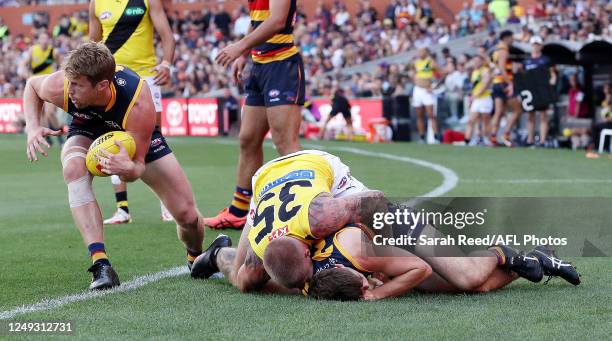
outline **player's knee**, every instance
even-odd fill
[[[262,147],[259,141],[263,138],[257,135],[254,131],[241,131],[239,134],[239,141],[240,151],[244,153],[251,153],[263,148]]]
[[[482,284],[488,279],[482,272],[475,270],[472,271],[461,271],[457,277],[453,279],[453,284],[459,289],[463,291],[474,291],[478,288],[482,286]]]
[[[280,156],[281,155],[286,155],[295,152],[299,150],[299,144],[297,136],[291,136],[288,134],[280,134],[276,136],[273,133],[273,142]]]
[[[193,201],[180,206],[178,209],[174,209],[170,212],[178,225],[185,229],[197,229],[200,221],[200,217],[198,212]]]
[[[77,158],[64,162],[63,173],[64,179],[67,184],[73,181],[89,174],[86,168],[85,164],[84,159]]]

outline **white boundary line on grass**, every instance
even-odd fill
[[[7,319],[20,315],[48,310],[61,307],[70,303],[82,301],[117,293],[133,290],[148,284],[154,282],[167,278],[175,277],[186,274],[189,272],[186,266],[181,266],[159,272],[138,277],[122,284],[118,287],[109,290],[97,291],[88,291],[77,294],[70,295],[52,299],[46,299],[34,304],[20,307],[10,310],[0,312],[0,320]]]
[[[71,303],[83,301],[108,295],[118,293],[134,290],[149,284],[166,278],[177,277],[188,273],[187,266],[181,266],[159,272],[138,277],[122,284],[118,287],[109,290],[101,291],[88,291],[76,294],[50,299],[45,299],[37,303],[29,305],[25,305],[14,309],[0,312],[0,320],[8,319],[29,313],[39,312],[61,307]],[[413,164],[434,170],[442,175],[444,179],[443,183],[431,191],[423,195],[423,197],[435,197],[443,195],[457,186],[458,181],[458,177],[456,173],[450,169],[435,163],[413,158],[399,156],[391,154],[371,152],[349,147],[326,147],[314,145],[307,145],[311,148],[333,150],[368,156],[381,158]],[[236,144],[236,140],[212,140],[205,143],[224,144]]]
[[[564,184],[608,184],[612,183],[612,179],[588,179],[584,178],[582,179],[579,178],[575,179],[492,179],[488,180],[478,179],[461,179],[461,182],[468,183],[480,183],[484,184],[488,183],[501,184]]]

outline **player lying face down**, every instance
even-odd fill
[[[426,262],[407,251],[399,249],[393,257],[376,257],[373,246],[363,229],[358,227],[348,226],[320,241],[315,244],[312,259],[313,269],[315,274],[310,283],[306,285],[303,293],[318,298],[327,298],[331,297],[341,300],[350,300],[360,298],[368,300],[374,300],[404,295],[425,280],[432,274],[432,269]],[[375,273],[383,276],[389,280],[375,287],[370,285],[366,276],[370,277]]]
[[[241,235],[237,250],[225,247],[229,245],[227,237],[219,237],[200,258],[195,260],[191,276],[207,278],[220,269],[232,283],[242,291],[276,290],[282,288],[301,288],[312,275],[312,266],[310,260],[310,248],[315,241],[334,233],[348,223],[368,223],[374,212],[386,209],[386,201],[381,191],[370,191],[360,182],[351,176],[349,168],[335,156],[321,151],[310,150],[295,153],[270,161],[257,171],[252,182],[254,195],[246,225]]]
[[[252,202],[247,225],[241,236],[237,251],[222,247],[230,245],[224,236],[213,243],[205,253],[195,261],[191,276],[207,278],[219,269],[242,291],[274,290],[280,288],[300,288],[312,275],[308,261],[310,256],[309,249],[316,241],[331,235],[350,223],[362,223],[368,227],[375,212],[386,212],[392,209],[382,192],[369,190],[360,182],[352,177],[348,167],[335,156],[319,151],[303,151],[273,160],[260,168],[253,179],[253,192],[255,196]],[[530,259],[501,248],[486,253],[484,261],[474,257],[435,257],[436,251],[419,245],[413,252],[428,263],[432,269],[456,288],[466,291],[474,290],[484,283],[498,264],[506,264],[512,270],[534,281],[542,280],[542,272],[535,258]],[[423,226],[410,233],[425,233],[429,236],[439,237],[440,233],[430,226]],[[270,287],[264,288],[269,279],[273,279]]]
[[[459,274],[454,275],[445,271],[445,276],[432,271],[427,262],[427,269],[418,261],[425,262],[413,254],[400,248],[392,247],[385,251],[383,256],[378,256],[369,237],[360,229],[348,227],[317,243],[312,259],[315,274],[307,286],[305,294],[315,299],[353,300],[376,300],[404,294],[413,288],[423,292],[438,293],[464,292],[481,293],[502,288],[521,276],[533,281],[540,281],[544,273],[550,276],[560,276],[575,285],[579,283],[579,275],[571,265],[555,257],[551,250],[539,247],[524,256],[505,246],[494,247],[511,256],[510,261],[514,262],[513,271],[506,267],[501,266],[489,267],[497,258],[494,251],[476,251],[468,257],[457,257],[458,263],[473,263],[473,273],[483,273],[481,282],[475,276],[470,284]],[[403,267],[409,271],[411,264],[425,272],[429,271],[425,277],[408,279],[406,275],[398,275],[392,271]],[[435,262],[438,267],[451,257],[426,257],[429,262]],[[462,287],[452,284],[456,282],[472,285]],[[367,281],[366,276],[373,280]]]

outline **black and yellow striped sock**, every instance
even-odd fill
[[[127,195],[127,191],[121,191],[123,192],[119,192],[115,193],[117,208],[119,208],[129,214],[128,202]]]

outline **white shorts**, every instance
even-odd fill
[[[474,99],[470,107],[470,112],[472,113],[487,114],[491,114],[493,111],[494,107],[494,103],[492,97],[488,96],[489,97]]]
[[[412,107],[432,106],[436,103],[436,99],[432,91],[426,89],[418,86],[414,86],[412,97]]]
[[[147,83],[151,92],[152,97],[154,104],[156,112],[162,112],[162,102],[161,89],[159,85],[154,84],[154,76],[150,77],[144,78]]]

